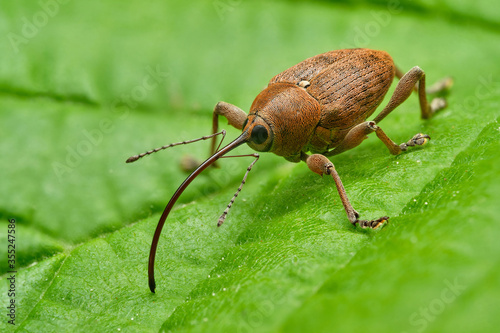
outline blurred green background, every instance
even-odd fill
[[[176,1],[99,1],[44,0],[0,2],[0,257],[2,305],[8,303],[7,219],[16,218],[17,305],[16,326],[9,325],[2,314],[1,331],[122,331],[321,332],[495,332],[500,323],[496,312],[499,306],[498,239],[500,76],[500,5],[493,1],[245,1],[238,0]],[[309,57],[332,49],[366,47],[388,51],[403,72],[418,64],[426,72],[428,84],[451,74],[455,81],[448,108],[429,121],[420,121],[416,96],[412,96],[383,122],[384,131],[399,143],[421,131],[433,137],[429,145],[394,158],[374,136],[355,149],[333,159],[355,208],[367,219],[389,214],[391,222],[379,232],[360,230],[349,225],[332,181],[312,174],[304,164],[292,164],[271,154],[262,154],[223,227],[216,229],[216,220],[238,186],[250,159],[223,160],[222,170],[211,170],[197,179],[183,195],[164,229],[157,256],[157,295],[148,292],[146,265],[151,237],[163,207],[185,176],[178,164],[187,152],[203,158],[208,154],[208,143],[182,146],[126,166],[127,157],[161,145],[211,134],[212,108],[220,99],[248,110],[254,98],[274,75]],[[223,123],[230,139],[239,133]],[[250,153],[249,147],[240,147],[237,152]]]

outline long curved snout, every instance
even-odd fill
[[[154,294],[156,286],[154,276],[154,269],[155,257],[158,243],[161,232],[167,218],[174,205],[180,196],[190,183],[204,170],[211,165],[221,157],[240,145],[249,141],[250,137],[249,131],[244,131],[239,137],[215,153],[205,161],[185,179],[183,183],[178,188],[171,198],[164,210],[161,216],[154,234],[150,250],[148,270],[149,288]]]

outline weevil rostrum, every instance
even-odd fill
[[[419,99],[421,117],[426,120],[447,106],[444,97],[436,97],[429,103],[426,96],[449,89],[453,83],[450,78],[442,79],[426,91],[424,71],[417,66],[404,74],[395,65],[390,55],[386,52],[367,49],[344,49],[324,53],[307,59],[273,77],[266,88],[260,92],[253,102],[248,115],[238,107],[221,101],[215,106],[213,114],[213,134],[198,139],[171,144],[128,158],[128,163],[157,151],[177,145],[211,139],[211,156],[194,170],[179,187],[168,203],[158,223],[151,246],[148,269],[150,290],[155,293],[154,265],[157,246],[160,234],[167,217],[180,195],[196,176],[234,148],[246,143],[257,152],[271,152],[291,162],[305,161],[310,170],[322,176],[327,174],[333,178],[348,219],[354,225],[358,224],[364,228],[377,228],[390,218],[386,216],[371,220],[359,220],[360,215],[350,203],[340,177],[333,164],[328,158],[358,146],[372,131],[386,145],[392,155],[398,154],[413,146],[425,144],[430,138],[427,134],[418,133],[407,142],[398,145],[389,138],[378,124],[415,91]],[[230,125],[242,131],[241,135],[221,149],[217,145],[217,136],[226,132],[218,130],[218,116],[226,117]],[[256,153],[242,156],[254,156],[255,160],[248,167],[240,186],[218,221],[218,227],[222,224],[230,208],[245,182],[248,172],[260,156]],[[399,81],[388,103],[374,119],[367,121],[382,101],[396,76]]]

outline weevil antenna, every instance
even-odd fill
[[[149,288],[154,294],[156,285],[154,275],[154,269],[155,257],[159,239],[162,229],[167,218],[174,205],[182,193],[193,180],[204,170],[211,165],[221,157],[233,149],[248,141],[251,134],[245,131],[239,137],[215,153],[204,162],[186,178],[173,195],[165,208],[161,216],[154,234],[150,250],[148,269]]]
[[[222,134],[222,138],[220,143],[219,148],[226,134],[226,130],[222,130],[222,131],[206,136],[204,136],[200,138],[174,143],[169,144],[158,148],[153,149],[143,153],[129,157],[126,161],[126,163],[130,163],[134,162],[143,157],[168,148],[176,146],[181,145],[187,144],[203,140],[206,140],[216,136]]]
[[[222,134],[222,137],[220,141],[218,146],[217,147],[216,151],[214,151],[215,154],[218,150],[219,151],[220,148],[224,140],[226,133],[226,131],[224,130],[220,131],[222,132],[218,132]],[[207,139],[209,138],[208,136]],[[213,134],[212,136],[214,136]]]
[[[248,175],[254,164],[258,161],[259,157],[259,154],[256,153],[252,154],[243,155],[231,156],[224,156],[220,158],[241,157],[246,157],[251,156],[255,157],[255,160],[248,166],[241,183],[231,200],[222,214],[219,218],[217,226],[220,227],[223,223],[224,222],[226,217],[236,198],[238,196],[242,189]]]

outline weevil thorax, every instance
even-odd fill
[[[305,88],[297,85],[286,83],[273,83],[264,89],[255,99],[252,105],[246,122],[243,129],[248,131],[251,135],[248,145],[255,150],[272,152],[293,162],[299,162],[302,149],[309,141],[320,119],[321,108],[318,102],[308,94]]]

